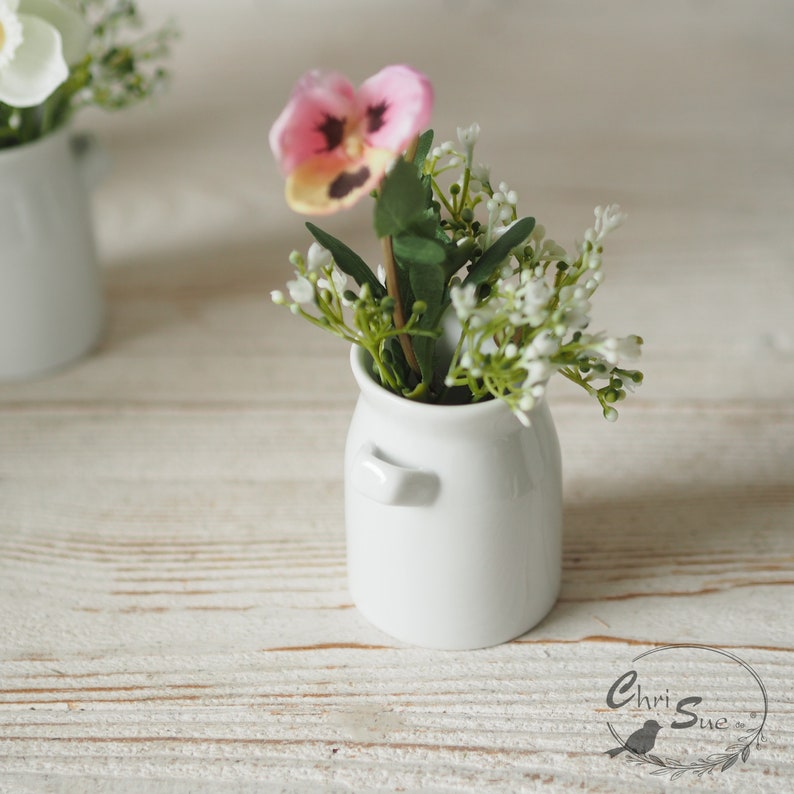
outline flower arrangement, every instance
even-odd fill
[[[168,75],[156,62],[166,56],[176,32],[170,25],[150,34],[130,40],[123,35],[128,29],[141,27],[141,20],[134,0],[0,0],[0,149],[36,140],[62,125],[80,108],[93,105],[107,110],[124,108],[150,96],[160,89]]]
[[[319,327],[366,350],[372,361],[372,375],[387,389],[408,399],[440,404],[464,404],[493,398],[502,399],[525,425],[535,404],[544,396],[549,377],[558,372],[596,398],[607,420],[617,419],[616,404],[643,379],[642,373],[623,364],[639,357],[642,340],[634,335],[621,338],[589,332],[591,299],[601,283],[604,240],[625,218],[616,205],[595,208],[595,225],[587,229],[575,255],[570,255],[531,217],[519,217],[517,195],[505,181],[494,182],[487,168],[473,159],[480,131],[477,123],[457,130],[458,144],[448,141],[434,146],[432,130],[426,130],[434,100],[430,80],[409,66],[388,66],[355,89],[342,74],[313,71],[302,77],[270,132],[270,146],[286,177],[286,201],[294,211],[322,216],[351,206],[367,195],[374,196],[374,230],[381,243],[382,262],[373,268],[348,246],[312,223],[305,224],[315,240],[305,256],[296,250],[289,258],[296,271],[285,292],[273,291],[272,300]]]

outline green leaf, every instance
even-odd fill
[[[414,336],[412,339],[413,351],[419,366],[422,383],[431,384],[433,373],[433,363],[435,344],[436,340],[425,336]]]
[[[425,186],[415,166],[400,157],[383,182],[380,195],[377,201],[375,213],[375,230],[378,237],[397,236],[407,230],[416,222],[422,218],[427,207]]]
[[[413,161],[416,166],[420,168],[423,164],[432,147],[434,133],[432,129],[428,129],[422,134],[419,139],[416,152]]]
[[[523,243],[532,232],[535,225],[535,219],[531,217],[520,219],[504,233],[493,245],[488,248],[473,266],[464,280],[464,284],[472,283],[478,285],[487,281],[509,256],[512,250]]]
[[[395,256],[408,266],[439,265],[445,261],[446,253],[442,244],[434,239],[429,239],[412,234],[406,233],[393,238],[393,248]]]
[[[441,229],[446,245],[447,255],[447,260],[445,264],[445,272],[448,280],[460,270],[470,258],[475,245],[473,241],[468,241],[465,245],[461,246],[451,243]]]
[[[445,306],[444,300],[446,283],[443,269],[438,265],[422,265],[409,267],[408,272],[411,287],[415,300],[421,300],[425,302],[427,307],[419,322],[419,327],[428,330],[436,329]],[[423,381],[430,383],[433,375],[433,356],[435,345],[435,339],[424,337],[414,337],[412,341],[414,350],[420,370]]]
[[[317,241],[321,245],[329,251],[338,267],[345,273],[353,278],[360,287],[365,283],[369,285],[373,295],[377,298],[383,297],[387,292],[361,257],[341,241],[307,221],[306,227]]]
[[[423,300],[427,305],[429,310],[433,310],[439,306],[443,298],[445,285],[445,280],[443,270],[439,265],[426,264],[407,267],[411,287],[415,300]]]

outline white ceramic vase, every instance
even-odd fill
[[[471,405],[445,406],[422,404],[395,396],[374,381],[367,370],[365,352],[354,347],[350,364],[361,391],[348,433],[345,457],[345,501],[349,589],[355,604],[369,621],[395,638],[422,647],[453,650],[474,649],[502,643],[526,633],[548,613],[558,597],[561,574],[562,499],[560,450],[554,425],[545,400],[531,413],[531,427],[523,426],[504,403],[495,400]]]
[[[11,380],[38,375],[58,368],[82,356],[96,344],[103,326],[104,304],[95,250],[92,222],[88,195],[101,155],[93,139],[86,136],[75,136],[64,128],[31,143],[0,150],[0,340],[0,379]]]

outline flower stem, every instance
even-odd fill
[[[435,179],[433,178],[431,181],[434,193],[436,197],[445,207],[451,216],[455,219],[457,219],[455,211],[449,202]]]
[[[395,301],[393,317],[397,328],[401,328],[406,325],[405,313],[399,286],[396,264],[394,257],[392,240],[391,236],[382,238],[383,263],[386,275],[387,292]],[[416,358],[410,336],[406,334],[400,334],[398,338],[402,350],[408,364],[414,373],[420,374],[418,362]]]

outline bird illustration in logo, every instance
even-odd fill
[[[644,755],[654,748],[657,735],[662,726],[655,720],[649,720],[644,723],[643,727],[633,732],[628,738],[623,746],[617,747],[606,752],[609,756],[613,758],[622,752],[627,749],[637,754]]]

